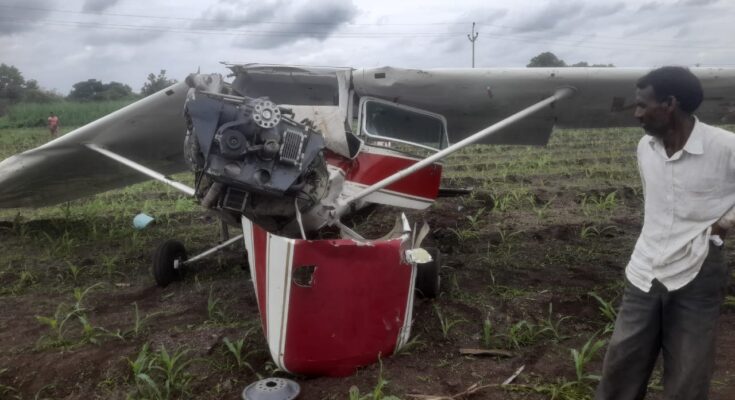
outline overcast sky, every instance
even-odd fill
[[[479,35],[476,42],[476,67],[524,67],[534,55],[550,50],[569,64],[583,61],[627,67],[669,65],[735,66],[735,0],[586,1],[582,0],[428,1],[410,0],[214,0],[210,1],[192,0],[0,0],[0,62],[18,67],[27,79],[36,79],[42,87],[66,94],[74,83],[91,78],[126,83],[138,92],[149,73],[165,69],[169,77],[181,80],[192,71],[226,73],[219,61],[364,67],[389,65],[415,68],[470,67],[472,47],[467,36],[474,21]]]

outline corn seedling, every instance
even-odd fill
[[[382,359],[379,358],[379,369],[378,382],[371,392],[364,395],[360,395],[360,389],[356,386],[351,386],[349,390],[349,400],[401,400],[398,397],[384,394],[384,390],[389,382],[383,376],[383,370]]]
[[[614,191],[604,196],[594,196],[596,195],[585,196],[582,198],[581,205],[583,212],[586,216],[591,216],[597,213],[610,213],[617,207],[617,192]]]
[[[466,218],[470,224],[470,229],[475,230],[479,228],[479,226],[483,219],[483,215],[485,211],[485,207],[481,207],[474,215],[466,216]]]
[[[74,284],[78,283],[79,276],[82,271],[84,268],[71,263],[67,261],[67,268],[66,275],[71,278]],[[61,280],[63,281],[64,279],[62,276]]]
[[[258,350],[254,350],[244,353],[243,352],[245,343],[245,339],[240,339],[234,342],[230,341],[226,336],[223,341],[227,350],[233,357],[236,363],[236,367],[239,369],[243,367],[246,367],[252,372],[260,377],[256,370],[252,366],[246,359],[260,351]],[[250,332],[249,330],[246,334],[246,338]]]
[[[529,392],[544,395],[546,399],[555,400],[592,400],[593,392],[592,388],[588,385],[583,385],[576,381],[568,381],[564,378],[558,378],[554,383],[542,383],[530,385],[515,384],[500,386],[506,390],[511,391]]]
[[[11,291],[12,293],[16,294],[24,288],[30,287],[38,282],[38,277],[31,270],[25,269],[21,271],[18,279],[15,283]]]
[[[216,322],[224,322],[226,319],[224,312],[221,305],[221,300],[214,295],[213,286],[210,286],[210,289],[207,304],[207,312],[209,321]]]
[[[189,396],[189,387],[193,377],[186,369],[194,360],[185,358],[186,350],[178,351],[170,355],[163,345],[157,353],[150,352],[146,343],[138,354],[135,360],[128,360],[138,396],[143,398],[161,400],[167,400],[173,398],[185,398]]]
[[[85,309],[82,303],[87,295],[94,289],[102,285],[103,283],[99,282],[85,289],[78,288],[74,288],[73,296],[76,301],[73,306],[76,311],[84,311]]]
[[[143,334],[146,329],[146,325],[150,319],[161,313],[159,312],[149,314],[141,318],[139,311],[139,308],[136,301],[136,303],[133,303],[134,307],[134,316],[133,327],[127,331],[122,335],[125,337],[131,337],[136,338],[142,334]]]
[[[434,309],[437,316],[440,322],[441,331],[444,339],[448,339],[451,331],[455,326],[466,321],[462,319],[450,319],[449,316],[445,316],[437,304],[434,304]]]
[[[70,343],[66,337],[69,328],[67,324],[70,320],[78,315],[78,311],[75,309],[71,309],[65,304],[63,303],[59,304],[53,316],[48,317],[42,316],[36,316],[36,320],[40,323],[49,327],[51,333],[48,335],[44,335],[41,337],[41,341],[48,341],[49,346],[54,347],[63,346]]]
[[[505,336],[509,347],[514,349],[519,350],[523,347],[531,345],[535,343],[543,337],[550,329],[546,327],[541,327],[525,320],[522,320],[510,326],[507,333]]]
[[[105,335],[108,332],[103,329],[95,327],[91,324],[86,316],[82,314],[78,314],[77,317],[78,321],[82,327],[82,335],[80,339],[81,343],[86,343],[99,344],[100,341],[99,338]]]
[[[617,229],[613,226],[608,226],[600,228],[593,225],[583,227],[580,231],[580,238],[585,239],[592,237],[596,237],[604,235],[608,232],[613,232]]]
[[[553,201],[555,200],[556,196],[541,205],[537,204],[537,203],[533,197],[530,197],[529,200],[531,206],[538,219],[541,220],[545,218],[546,214],[550,207]]]
[[[574,349],[570,350],[574,364],[577,380],[580,383],[588,381],[599,381],[600,376],[586,373],[586,365],[596,356],[600,349],[606,345],[606,340],[597,338],[596,333],[586,342],[580,350]]]
[[[546,318],[540,321],[540,325],[544,331],[550,333],[555,341],[560,341],[566,339],[568,336],[561,335],[561,326],[564,321],[570,318],[569,316],[560,316],[555,318],[553,311],[553,305],[549,302],[548,310],[548,314]]]
[[[607,322],[603,333],[607,333],[612,332],[617,316],[617,311],[611,302],[603,300],[599,295],[594,292],[589,292],[588,295],[596,300],[599,304],[598,309]]]
[[[426,347],[426,342],[419,339],[421,334],[417,334],[402,346],[395,351],[394,350],[394,355],[408,355],[412,354],[412,351],[422,349]]]
[[[457,239],[459,243],[474,239],[478,239],[479,235],[477,231],[471,228],[462,228],[456,227],[458,228],[449,228],[449,231],[453,233]]]

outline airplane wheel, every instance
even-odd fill
[[[180,263],[187,259],[185,248],[181,242],[174,240],[168,240],[159,246],[154,257],[153,264],[153,274],[157,285],[161,287],[165,287],[174,281],[181,280],[184,274],[184,270],[183,265],[179,265],[179,267],[175,269],[175,262],[178,261]]]
[[[439,295],[440,285],[440,277],[439,272],[442,262],[441,254],[437,248],[424,248],[429,252],[432,257],[432,261],[428,263],[418,265],[415,287],[419,295],[425,298],[434,298]]]

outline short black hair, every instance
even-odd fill
[[[688,68],[675,66],[666,66],[651,71],[637,81],[636,85],[640,90],[652,85],[656,99],[660,102],[662,102],[672,95],[679,102],[681,110],[691,114],[699,107],[703,99],[703,89],[699,80]]]

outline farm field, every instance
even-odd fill
[[[358,400],[444,398],[467,393],[478,399],[591,399],[623,287],[624,270],[642,223],[642,197],[634,149],[642,133],[639,129],[601,129],[597,130],[557,130],[546,147],[504,146],[474,146],[446,159],[443,187],[474,187],[472,195],[441,199],[425,212],[406,212],[411,221],[427,221],[432,229],[423,246],[439,248],[443,254],[441,295],[434,299],[416,298],[411,342],[398,353],[345,378],[312,378],[288,376],[271,364],[258,318],[257,304],[240,245],[196,264],[182,281],[163,289],[155,286],[149,269],[153,254],[159,243],[171,238],[183,240],[191,256],[218,241],[219,223],[177,192],[157,183],[149,182],[48,208],[0,210],[0,399],[238,399],[244,386],[264,376],[287,376],[301,384],[301,399],[343,399]],[[712,399],[735,399],[735,297],[728,296],[721,318]],[[386,233],[401,210],[380,206],[350,218],[348,224],[369,238]],[[0,129],[0,160],[48,140],[46,129]],[[157,218],[148,229],[134,230],[131,219],[140,211]],[[661,399],[661,370],[655,369],[648,398]],[[496,356],[461,355],[459,349],[499,349]],[[523,370],[510,385],[499,385],[523,366]],[[174,178],[191,183],[186,172]]]

